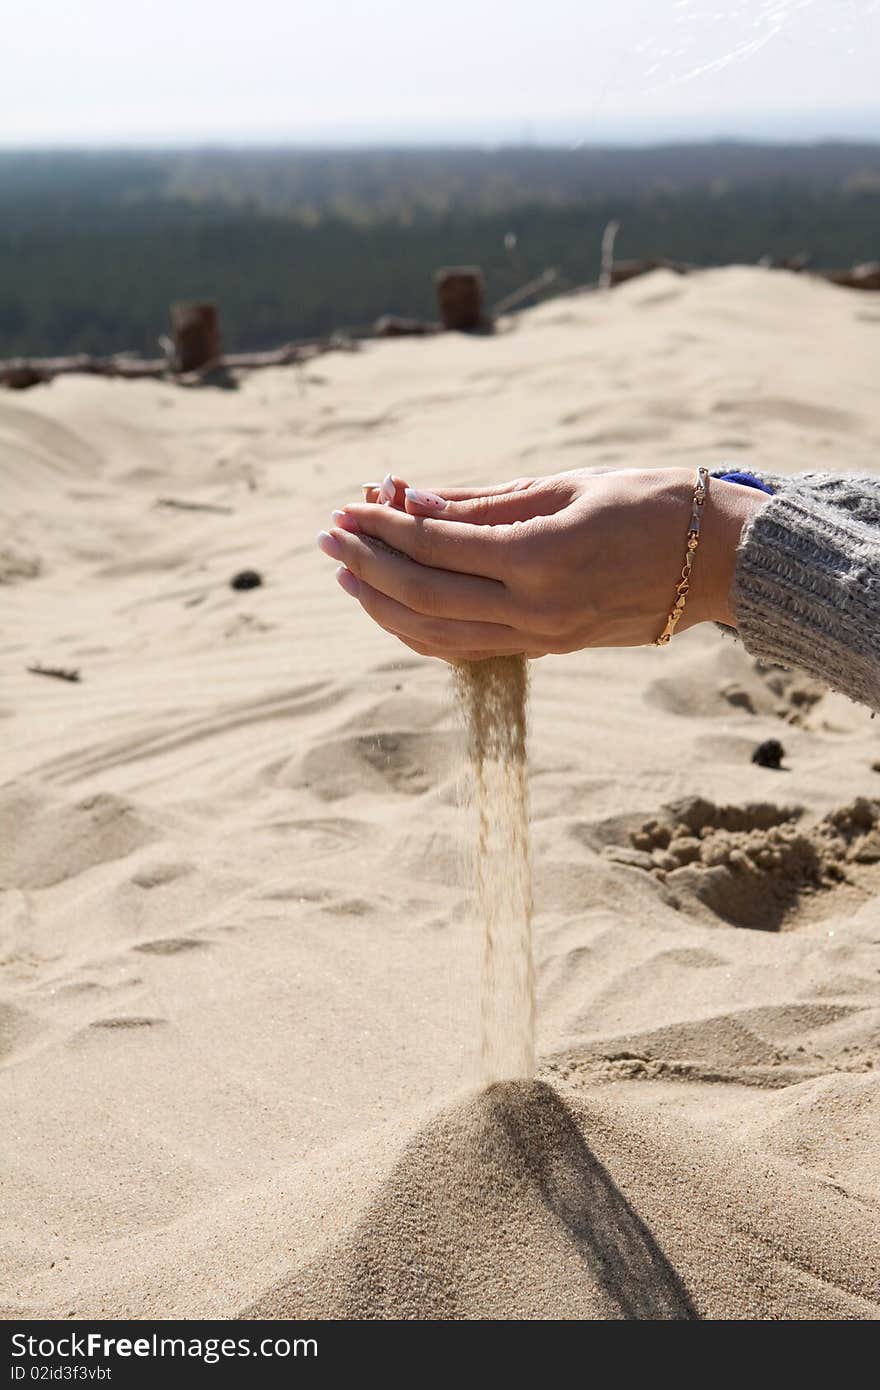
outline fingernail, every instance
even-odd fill
[[[323,531],[318,534],[317,542],[320,549],[328,556],[338,561],[343,559],[342,548],[338,539],[328,532]]]
[[[396,494],[396,487],[390,472],[384,479],[379,490],[379,503],[390,503],[394,501]]]
[[[419,506],[430,508],[434,510],[440,510],[445,509],[447,505],[447,501],[437,495],[412,488],[406,488],[405,495],[408,500]]]
[[[359,534],[360,530],[357,521],[344,510],[336,510],[332,512],[332,517],[337,526],[354,534]]]
[[[359,586],[357,578],[344,566],[340,566],[336,572],[336,579],[342,589],[349,595],[353,597],[357,596]]]

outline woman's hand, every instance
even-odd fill
[[[521,653],[534,657],[589,647],[642,645],[654,642],[666,622],[681,572],[693,496],[694,472],[679,468],[606,472],[580,470],[481,489],[427,493],[407,488],[402,479],[388,479],[382,495],[364,490],[370,500],[334,513],[335,526],[318,539],[322,549],[339,563],[338,580],[377,623],[419,653],[455,661]],[[736,625],[729,601],[737,545],[745,521],[768,497],[754,489],[712,479],[680,631],[705,619]]]

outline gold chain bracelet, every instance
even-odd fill
[[[685,606],[690,586],[691,571],[695,553],[699,543],[703,512],[708,493],[709,473],[707,467],[699,466],[695,480],[693,498],[693,508],[687,536],[685,560],[682,568],[680,581],[676,589],[675,601],[663,630],[659,637],[655,640],[654,645],[665,646],[670,642]]]

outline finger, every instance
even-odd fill
[[[429,494],[452,501],[463,501],[480,496],[495,495],[526,487],[531,483],[532,479],[518,479],[510,482],[478,488],[438,489],[431,488],[424,490]],[[374,504],[383,500],[380,495],[389,477],[395,488],[394,505],[404,510],[405,494],[408,488],[408,483],[397,475],[389,475],[381,481],[361,484],[364,502]]]
[[[442,660],[450,664],[456,664],[486,660],[498,655],[524,655],[531,660],[539,659],[548,653],[545,648],[539,647],[524,651],[519,650],[503,653],[492,653],[480,650],[450,653],[430,647],[424,643],[403,636],[389,627],[383,627],[384,631],[395,637],[410,650],[426,658]]]
[[[609,470],[604,464],[563,471],[549,477],[522,477],[505,482],[478,487],[451,488],[440,486],[432,486],[421,490],[450,502],[467,502],[473,499],[506,495],[511,493],[540,490],[549,485],[554,486],[559,485],[569,496],[583,474],[603,475],[611,471],[619,472],[628,470]]]
[[[464,620],[508,624],[513,614],[513,601],[506,587],[500,581],[427,567],[362,535],[358,535],[341,528],[319,535],[319,545],[323,552],[346,567],[354,575],[414,611],[424,615]]]
[[[345,592],[356,598],[367,613],[382,627],[407,640],[417,642],[437,652],[457,654],[464,660],[463,653],[482,651],[492,655],[507,654],[522,651],[526,643],[517,637],[513,630],[505,625],[434,618],[413,611],[354,575],[343,566],[337,572],[338,581]]]
[[[463,501],[482,496],[494,496],[528,488],[532,486],[536,480],[531,477],[524,477],[503,482],[476,487],[472,486],[455,488],[441,487],[430,487],[425,489],[449,501]]]
[[[403,511],[407,485],[406,480],[389,473],[381,482],[365,483],[361,485],[365,502],[392,505]]]
[[[404,645],[412,651],[426,658],[441,660],[451,665],[458,665],[465,662],[473,662],[488,659],[493,655],[499,655],[498,653],[472,652],[448,653],[432,649],[423,644],[403,637],[397,633],[392,633],[390,629],[385,629]]]
[[[407,638],[387,627],[385,630],[410,650],[421,656],[432,659],[448,660],[446,656],[429,648],[423,644]]]
[[[518,656],[523,655],[530,660],[539,659],[546,654],[542,651],[528,651],[490,652],[483,650],[464,651],[451,653],[431,648],[423,643],[405,638],[389,629],[384,629],[394,636],[404,645],[421,656],[444,661],[451,665],[478,662],[502,656]]]
[[[381,482],[361,482],[360,488],[364,496],[364,502],[380,503],[381,506],[398,507],[402,513],[406,490],[406,478],[399,478],[387,472]]]
[[[447,521],[466,522],[476,525],[508,525],[529,520],[535,516],[558,510],[565,505],[568,495],[557,489],[523,489],[494,494],[483,494],[460,500],[450,500],[439,494],[408,487],[405,491],[405,509],[411,515],[436,517]]]
[[[415,562],[428,567],[499,580],[503,580],[515,562],[516,536],[508,527],[479,525],[413,516],[390,507],[378,507],[367,504],[351,504],[345,508],[346,521],[338,524],[346,530],[378,539]]]

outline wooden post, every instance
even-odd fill
[[[482,271],[477,267],[443,267],[435,273],[435,287],[440,317],[445,329],[459,331],[471,331],[486,327],[487,323],[483,307],[484,283]]]
[[[190,372],[203,368],[221,357],[222,351],[218,312],[216,306],[210,303],[180,302],[172,304],[170,311],[175,351],[175,368],[180,372]]]

